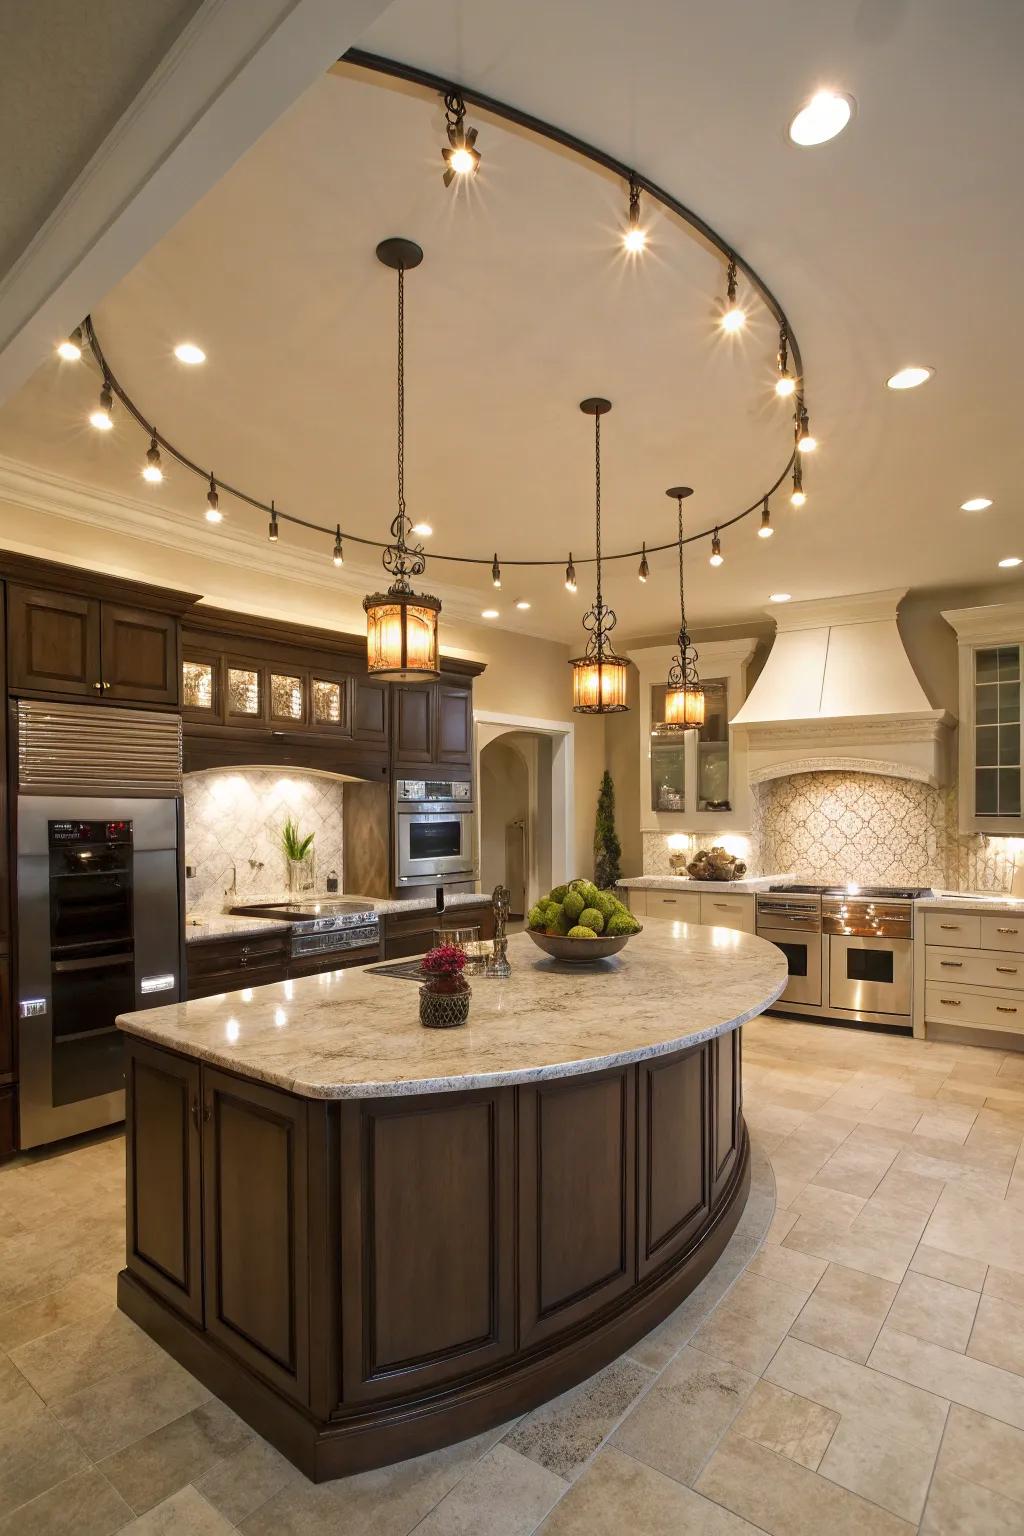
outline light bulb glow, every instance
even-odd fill
[[[809,147],[828,142],[844,130],[852,118],[853,102],[851,97],[826,89],[816,92],[811,99],[794,117],[789,126],[789,136],[792,142],[801,147]]]
[[[98,408],[91,413],[89,419],[90,423],[96,430],[105,431],[112,429],[113,423],[109,411],[102,408]]]
[[[417,522],[412,525],[411,532],[418,537],[430,537],[433,532],[432,525],[426,522]]]
[[[773,536],[774,530],[769,523],[762,525],[758,530],[758,536],[763,539],[767,539]]]
[[[638,254],[644,250],[647,237],[645,229],[637,227],[631,227],[623,234],[623,242],[625,250],[631,254]]]
[[[524,599],[516,600],[515,607],[521,611],[526,611],[530,609],[531,605],[529,601]]]
[[[804,506],[807,500],[807,494],[801,489],[795,489],[791,495],[790,500],[791,505],[798,508]]]
[[[80,331],[76,330],[71,336],[60,341],[56,349],[59,357],[66,361],[79,361],[82,354]]]
[[[1022,564],[1021,557],[1012,556],[1000,559],[998,563],[1000,568],[1014,568]]]
[[[207,508],[204,515],[207,522],[213,524],[218,524],[223,521],[223,513],[217,508],[212,506]]]
[[[984,497],[976,497],[968,500],[961,504],[961,510],[969,512],[973,512],[985,510],[992,505],[992,499]]]
[[[917,388],[930,380],[934,375],[935,370],[929,366],[919,365],[909,365],[899,370],[887,378],[886,383],[888,388],[899,391]]]
[[[802,453],[807,453],[815,451],[818,445],[817,440],[811,433],[806,433],[798,439],[797,446]]]
[[[174,355],[181,362],[190,366],[196,366],[205,362],[206,358],[205,352],[195,344],[190,342],[184,342],[175,346]]]
[[[720,323],[722,328],[726,333],[733,334],[742,329],[745,325],[746,317],[744,310],[738,305],[734,304],[722,314]]]
[[[775,391],[778,397],[783,398],[789,398],[795,393],[796,385],[795,379],[788,372],[780,375],[776,381],[775,387]]]
[[[712,539],[711,554],[709,558],[709,564],[713,567],[720,567],[724,562],[724,558],[721,552],[721,544],[720,537],[716,528]]]
[[[158,464],[147,464],[142,471],[142,477],[149,483],[160,483],[164,479],[162,470]]]
[[[481,617],[488,620],[493,620],[499,618],[499,610],[492,608],[481,610]]]
[[[474,158],[468,149],[464,147],[454,149],[449,161],[449,165],[457,175],[466,175],[472,172],[475,166]]]
[[[784,603],[791,600],[791,594],[785,592],[771,593],[768,600],[773,603]]]

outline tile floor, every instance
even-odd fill
[[[94,1139],[56,1155],[27,1157],[0,1169],[0,1536],[102,1536],[119,1531],[140,1536],[320,1536],[408,1536],[618,1536],[830,1535],[1022,1536],[1024,1514],[1024,1056],[763,1019],[745,1030],[746,1112],[755,1144],[754,1189],[739,1228],[718,1266],[672,1317],[592,1380],[514,1424],[412,1462],[315,1488],[113,1308],[114,1278],[123,1254],[123,1152],[119,1135]]]

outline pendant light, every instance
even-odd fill
[[[367,662],[369,674],[391,681],[437,678],[440,674],[438,655],[438,619],[442,603],[431,595],[414,593],[410,579],[422,575],[427,562],[421,546],[410,547],[406,540],[412,531],[411,519],[407,516],[404,489],[404,273],[420,265],[424,255],[420,246],[409,240],[395,237],[381,242],[375,251],[380,262],[398,272],[397,425],[397,473],[398,511],[389,528],[394,542],[385,548],[382,558],[383,567],[393,579],[387,591],[367,596],[362,603],[367,616]]]
[[[593,396],[579,403],[581,411],[595,418],[595,511],[596,587],[594,604],[583,617],[583,626],[588,635],[585,654],[570,661],[573,672],[573,710],[580,713],[601,714],[626,711],[628,707],[626,700],[628,663],[614,653],[609,636],[616,623],[615,612],[604,604],[602,592],[600,420],[611,408],[611,401]]]
[[[677,525],[680,607],[680,628],[678,638],[678,653],[673,657],[668,672],[663,721],[659,723],[659,729],[681,731],[701,726],[705,719],[705,697],[697,669],[698,654],[688,634],[685,611],[684,566],[683,500],[692,494],[692,488],[679,486],[667,489],[666,494],[677,501]]]

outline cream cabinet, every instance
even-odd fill
[[[755,932],[755,895],[745,893],[730,894],[716,891],[699,893],[700,919],[701,924],[730,928],[750,933]]]
[[[751,933],[755,931],[755,898],[753,894],[690,890],[669,887],[659,888],[627,889],[621,893],[633,913],[642,920],[665,918],[688,923],[718,926]]]
[[[1024,837],[1024,760],[1021,705],[1024,682],[1024,601],[944,612],[943,617],[957,633],[959,657],[959,799],[961,832],[998,836]]]
[[[1002,911],[926,910],[916,926],[915,951],[915,1035],[927,1036],[930,1026],[951,1024],[964,1029],[1024,1034],[1024,907]]]
[[[695,924],[700,922],[699,899],[697,893],[668,889],[628,889],[628,904],[634,915],[643,920],[659,918],[666,918]]]

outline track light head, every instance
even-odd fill
[[[717,527],[713,533],[709,563],[713,567],[720,567],[724,562],[724,557],[721,551],[721,541]]]
[[[817,446],[817,441],[810,431],[808,414],[801,399],[797,414],[796,433],[796,443],[798,450],[802,453],[813,452]]]
[[[70,335],[59,342],[56,349],[59,357],[66,361],[80,361],[85,343],[80,325]]]
[[[640,188],[636,179],[631,177],[629,191],[629,206],[627,226],[623,234],[623,244],[627,253],[635,255],[643,251],[646,245],[647,236],[646,231],[640,224]]]
[[[763,503],[761,515],[761,522],[758,532],[758,536],[763,539],[767,539],[773,536],[774,530],[771,525],[769,503],[766,495]]]
[[[113,397],[109,379],[105,378],[100,393],[98,406],[90,415],[90,423],[96,430],[108,431],[113,427],[112,414]]]
[[[796,508],[802,507],[806,503],[807,497],[803,487],[802,474],[802,465],[799,456],[794,461],[793,470],[792,491],[790,499],[791,505]]]
[[[502,584],[501,571],[496,551],[493,558],[491,570],[491,576],[492,584],[496,589],[500,589]]]
[[[727,275],[727,290],[726,303],[722,313],[720,323],[723,330],[727,333],[735,333],[744,327],[746,319],[745,312],[737,300],[737,263],[734,257],[730,258]]]
[[[219,498],[216,481],[211,472],[207,497],[207,507],[204,518],[211,524],[219,524],[223,519],[223,514],[219,508]]]
[[[567,591],[574,594],[577,590],[577,582],[575,569],[572,555],[570,551],[565,573],[565,580],[564,584]]]
[[[143,478],[149,483],[159,483],[164,479],[161,463],[161,458],[157,438],[153,434],[146,457],[148,461],[142,471]]]
[[[344,562],[343,548],[340,524],[337,525],[333,551],[333,563],[335,567],[341,567]]]
[[[638,571],[638,578],[641,583],[645,583],[648,579],[650,572],[645,543],[642,544],[642,552],[641,559]]]
[[[271,502],[271,511],[268,529],[268,541],[275,543],[279,540],[279,536],[278,517],[273,499]]]
[[[481,160],[480,152],[475,148],[478,132],[476,128],[466,128],[464,121],[466,108],[463,98],[456,92],[448,92],[445,97],[446,125],[448,144],[442,150],[442,156],[445,166],[442,183],[448,188],[457,178],[463,179],[476,174]]]

